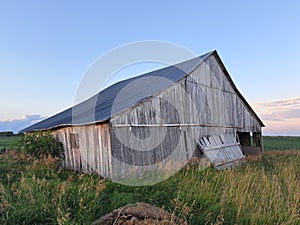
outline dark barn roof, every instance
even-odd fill
[[[173,83],[181,79],[196,68],[204,60],[213,52],[211,52],[187,61],[185,62],[170,66],[135,77],[121,81],[108,87],[99,93],[87,100],[77,105],[55,115],[22,130],[19,132],[28,132],[40,130],[45,130],[61,126],[80,124],[87,124],[97,122],[104,122],[116,114],[135,105],[169,86]],[[118,101],[119,105],[114,105],[113,114],[112,112],[112,108],[116,98],[122,89],[128,85],[132,85],[130,93],[128,91],[124,97],[124,101]],[[146,80],[154,83],[147,82],[142,85],[139,81],[138,86],[134,86],[134,81],[141,78],[153,77],[167,78],[165,79],[152,79]],[[95,116],[92,119],[90,115],[93,111]],[[74,111],[76,114],[76,119],[74,120]]]
[[[193,59],[157,70],[138,76],[115,83],[89,99],[77,105],[59,113],[20,131],[21,132],[28,132],[52,129],[65,126],[74,125],[80,125],[104,122],[111,118],[112,116],[122,112],[127,109],[143,101],[160,92],[169,86],[185,77],[198,67],[203,61],[211,55],[215,55],[217,59],[234,89],[242,100],[261,124],[263,127],[264,125],[237,89],[221,61],[216,51],[213,51]],[[121,93],[123,88],[126,87],[130,87],[130,91],[126,92],[126,94]],[[147,82],[133,82],[146,77]],[[147,79],[151,77],[166,78],[164,79]],[[116,99],[118,97],[118,104],[114,104]]]

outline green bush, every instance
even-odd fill
[[[14,148],[20,151],[25,154],[29,154],[37,158],[38,158],[44,155],[49,155],[49,154],[53,157],[62,157],[63,149],[63,147],[61,143],[54,139],[54,138],[50,132],[45,133],[39,132],[34,132],[36,133],[31,133],[27,134],[15,142]]]

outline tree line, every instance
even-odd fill
[[[9,137],[18,136],[22,136],[25,134],[21,133],[15,134],[11,131],[3,131],[5,132],[0,132],[0,137]]]

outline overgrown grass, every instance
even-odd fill
[[[58,159],[50,156],[39,159],[34,159],[30,156],[25,156],[19,153],[12,151],[8,151],[4,154],[0,155],[0,168],[1,172],[0,176],[1,180],[0,187],[0,224],[4,225],[9,224],[90,224],[98,214],[100,194],[105,187],[105,181],[96,176],[78,174],[68,171],[63,171],[59,168]]]
[[[284,136],[265,136],[263,137],[264,149],[265,151],[278,150],[300,150],[300,137]]]
[[[89,224],[103,215],[129,203],[144,202],[164,208],[180,217],[188,220],[189,224],[300,224],[300,151],[284,151],[266,153],[260,156],[249,158],[246,165],[230,170],[217,171],[211,167],[202,172],[195,166],[188,166],[167,180],[151,186],[137,187],[126,186],[101,179],[99,177],[79,174],[69,171],[62,171],[58,166],[56,158],[46,157],[38,160],[14,152],[10,152],[0,155],[1,182],[0,187],[0,224]]]
[[[187,219],[190,224],[300,224],[300,152],[289,151],[291,152],[276,152],[257,157],[249,158],[249,163],[244,166],[230,170],[218,171],[212,168],[200,172],[196,167],[186,168],[166,181],[149,187],[127,187],[113,183],[109,183],[107,187],[101,195],[101,202],[106,206],[100,209],[104,213],[128,203],[133,203],[137,201],[143,201],[169,210],[176,213],[179,217]]]

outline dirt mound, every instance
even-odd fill
[[[135,204],[130,204],[118,209],[114,210],[110,213],[102,217],[98,220],[92,223],[92,225],[137,225],[144,224],[142,225],[148,224],[159,225],[157,224],[164,225],[187,225],[187,222],[180,220],[172,214],[164,210],[150,205],[145,203],[137,203]]]

